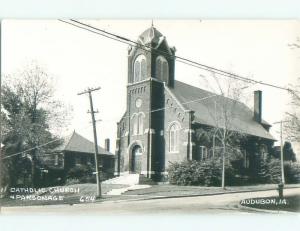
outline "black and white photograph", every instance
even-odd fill
[[[214,214],[276,214],[291,215],[300,213],[300,20],[261,20],[155,19],[7,19],[1,21],[1,101],[0,206],[1,215],[28,214],[165,215]]]

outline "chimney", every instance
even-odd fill
[[[263,122],[262,121],[262,91],[258,90],[256,91],[254,91],[254,120],[259,123]]]
[[[109,152],[110,150],[110,140],[111,139],[107,138],[105,140],[105,150]]]

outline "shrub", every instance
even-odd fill
[[[288,183],[300,183],[300,164],[297,162],[293,162],[285,161],[284,164],[284,168],[285,182]],[[268,170],[269,180],[265,183],[274,183],[279,184],[277,183],[281,182],[281,161],[278,159],[270,159],[267,164],[268,168]]]
[[[255,169],[257,172],[256,171],[253,178],[253,182],[256,183],[261,183],[266,184],[264,183],[269,183],[272,181],[276,182],[278,179],[278,175],[280,178],[280,168],[278,173],[277,162],[277,161],[272,159],[270,160],[265,159],[260,156],[256,158],[258,159],[256,163]]]
[[[168,169],[169,177],[169,181],[171,184],[182,185],[193,185],[216,186],[221,186],[222,168],[222,161],[219,159],[209,159],[204,161],[186,161],[179,163],[178,162],[172,163]],[[226,184],[234,184],[234,172],[231,164],[227,163],[225,166],[225,175],[226,179],[225,180]]]
[[[94,183],[96,182],[95,175],[93,175],[93,171],[92,167],[84,165],[79,165],[70,169],[67,174],[67,182],[71,182],[73,181],[79,183]]]
[[[258,174],[258,182],[263,183],[272,183],[277,184],[282,181],[281,180],[281,160],[272,158],[263,162],[265,163],[261,167],[260,165],[260,170],[259,172],[264,174]],[[300,183],[300,164],[296,162],[292,162],[286,161],[284,163],[284,169],[285,179],[286,183]]]
[[[300,183],[300,164],[297,162],[285,162],[284,166],[284,170],[286,183]]]
[[[200,161],[188,161],[171,163],[168,169],[169,181],[171,184],[182,185],[192,185],[215,186],[221,186],[222,168],[222,160],[218,158]],[[243,174],[243,170],[240,163],[238,164],[239,159],[235,159],[234,162],[227,161],[225,167],[225,185],[245,185],[250,183],[259,183],[268,184],[266,183],[278,184],[281,180],[281,163],[279,159],[269,158],[271,159],[265,159],[258,157],[253,173]],[[286,183],[300,183],[300,164],[297,162],[286,162],[284,164],[285,177]]]
[[[169,180],[171,184],[184,185],[193,185],[195,180],[194,181],[192,172],[194,171],[195,165],[193,165],[194,161],[184,161],[186,162],[178,163],[176,162],[171,164],[169,170],[168,168],[169,176]]]
[[[268,174],[269,176],[268,181],[265,183],[272,183],[279,184],[277,183],[281,182],[281,165],[280,160],[271,158],[267,163]]]
[[[67,178],[65,185],[72,185],[81,183],[79,179],[73,178],[69,178],[68,180]]]

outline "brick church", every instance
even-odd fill
[[[220,108],[215,106],[214,98],[217,98],[225,103],[232,104],[233,100],[215,94],[175,80],[175,47],[170,47],[165,37],[154,27],[152,26],[139,36],[137,42],[140,46],[130,47],[128,51],[127,109],[118,124],[115,169],[116,175],[122,175],[128,173],[137,173],[158,181],[163,180],[167,173],[167,168],[171,162],[178,162],[195,159],[200,160],[208,156],[211,150],[211,146],[195,136],[195,131],[201,128],[208,129],[216,126],[211,111],[217,112]],[[236,103],[238,117],[234,118],[232,129],[241,133],[246,134],[247,138],[242,147],[245,158],[245,164],[249,167],[255,152],[262,154],[273,146],[274,139],[269,132],[270,124],[261,119],[261,91],[256,91],[254,95],[254,112],[241,102]],[[208,98],[205,100],[194,100],[200,98]]]

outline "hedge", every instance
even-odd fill
[[[220,186],[221,182],[222,172],[222,163],[220,159],[211,159],[203,161],[185,161],[181,163],[175,162],[176,163],[171,163],[168,169],[169,177],[169,181],[171,184],[182,185],[193,185],[216,186]],[[226,163],[225,168],[226,174],[225,182],[232,182],[234,177],[234,172],[230,163]]]
[[[222,160],[220,159],[210,159],[202,161],[188,161],[171,163],[168,169],[169,179],[170,184],[183,185],[206,186],[221,186],[222,170]],[[225,168],[225,185],[244,185],[256,183],[262,183],[266,184],[269,183],[278,184],[281,180],[281,164],[279,159],[271,159],[265,160],[261,159],[257,164],[257,171],[255,175],[250,177],[248,174],[241,175],[240,168],[235,168],[231,165],[230,161],[226,161]],[[297,162],[284,162],[285,178],[286,183],[300,183],[300,164]],[[249,179],[252,177],[251,182]]]

